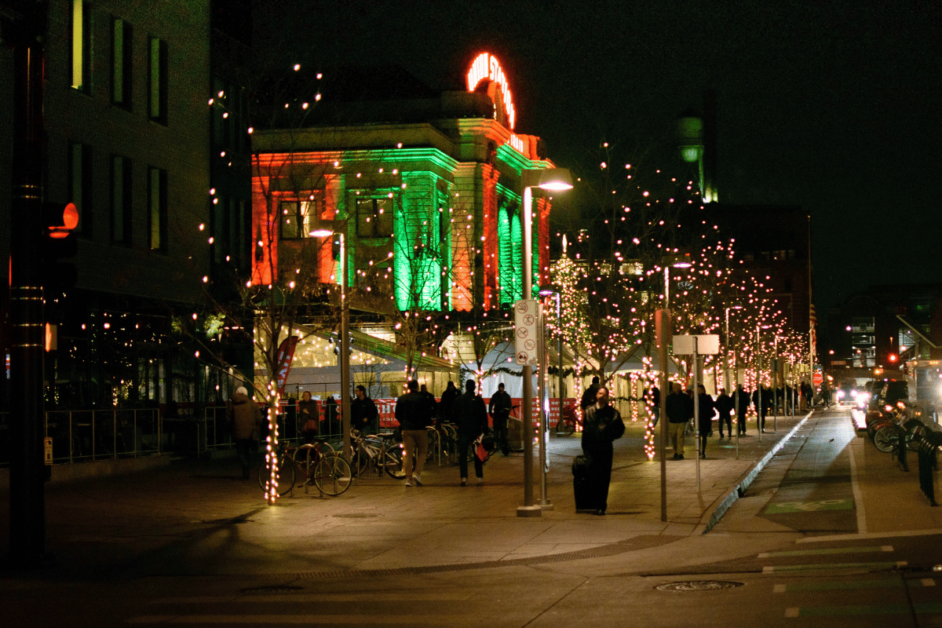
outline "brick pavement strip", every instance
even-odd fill
[[[707,460],[700,460],[701,492],[697,492],[695,458],[667,462],[668,522],[660,521],[660,463],[645,459],[642,423],[629,423],[625,437],[617,441],[608,516],[575,514],[570,467],[573,456],[581,453],[579,436],[551,438],[549,453],[548,496],[555,507],[538,518],[517,518],[516,509],[523,499],[522,454],[496,455],[485,465],[485,484],[460,487],[457,466],[429,465],[423,475],[424,486],[411,488],[391,478],[359,480],[343,495],[335,499],[301,491],[267,507],[254,480],[241,482],[235,460],[177,461],[168,466],[134,474],[47,486],[48,544],[64,570],[73,566],[98,573],[185,574],[308,574],[399,569],[493,566],[509,561],[543,559],[570,560],[652,546],[704,532],[713,513],[762,458],[804,418],[778,418],[778,432],[741,438],[738,461],[734,440],[710,438]],[[8,499],[1,499],[0,510],[0,544],[8,541]]]

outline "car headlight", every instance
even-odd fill
[[[843,390],[839,390],[837,393],[837,398],[839,399],[843,399],[845,395],[845,393]]]

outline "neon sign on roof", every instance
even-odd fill
[[[482,80],[489,80],[499,85],[509,127],[513,131],[515,122],[515,111],[511,92],[507,83],[506,77],[497,58],[485,52],[478,55],[473,62],[467,76],[467,83],[468,91],[474,92]]]

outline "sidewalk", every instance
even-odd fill
[[[548,495],[555,508],[533,518],[518,517],[515,510],[523,501],[522,454],[495,455],[485,466],[485,484],[460,487],[457,466],[428,466],[423,474],[424,486],[409,488],[402,482],[383,477],[360,480],[340,498],[326,498],[301,491],[268,507],[255,480],[240,481],[236,460],[180,461],[167,467],[131,475],[47,486],[48,549],[58,556],[59,570],[77,570],[111,576],[118,574],[306,574],[311,577],[343,571],[429,568],[514,561],[531,562],[606,555],[661,545],[703,533],[735,498],[735,489],[804,417],[779,417],[775,433],[771,417],[761,438],[751,422],[748,436],[740,439],[737,461],[735,440],[709,438],[706,460],[700,460],[700,494],[697,487],[693,437],[688,437],[685,461],[667,460],[667,522],[660,519],[660,463],[644,456],[642,423],[629,423],[625,437],[617,441],[607,516],[575,514],[570,466],[573,457],[581,452],[579,435],[552,438],[549,449]],[[0,548],[5,552],[8,501],[4,493],[0,507]],[[535,473],[535,495],[539,502],[539,473]]]

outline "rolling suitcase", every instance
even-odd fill
[[[590,461],[584,456],[578,456],[574,459],[572,468],[573,478],[573,485],[575,500],[575,507],[577,512],[597,509],[593,502],[592,488],[589,477],[589,469]]]

